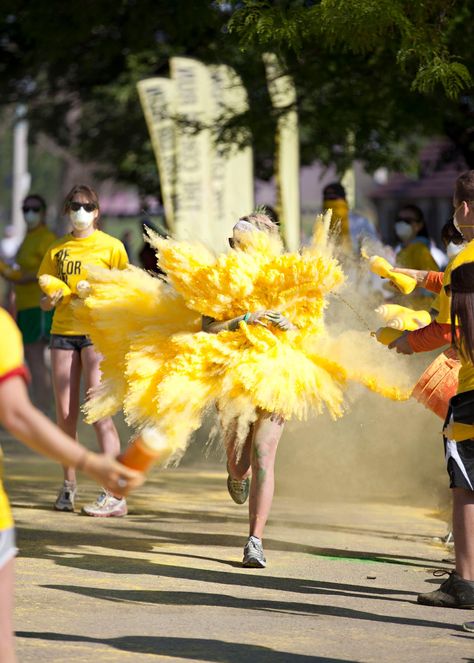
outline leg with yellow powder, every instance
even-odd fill
[[[251,471],[251,452],[253,436],[253,427],[252,425],[242,446],[238,444],[237,435],[237,419],[228,428],[224,434],[225,445],[227,457],[227,464],[228,478],[227,483],[228,491],[233,500],[238,504],[243,504],[247,500],[249,492]]]
[[[261,538],[271,507],[274,490],[274,466],[277,448],[283,430],[284,422],[282,418],[274,414],[265,413],[259,418],[254,427],[251,462],[253,479],[251,485],[249,506],[250,528],[249,535]]]

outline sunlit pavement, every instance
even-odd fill
[[[438,541],[446,531],[446,525],[424,509],[377,504],[303,503],[277,493],[264,544],[269,566],[264,570],[245,570],[239,565],[247,531],[246,507],[235,506],[226,493],[224,471],[215,464],[153,472],[146,486],[129,499],[130,515],[123,519],[96,519],[54,512],[51,507],[60,479],[60,469],[9,440],[4,444],[7,486],[16,519],[20,552],[16,566],[16,615],[17,647],[20,662],[137,661],[273,661],[448,662],[474,660],[474,638],[460,629],[461,622],[474,617],[471,611],[423,607],[416,604],[416,593],[435,589],[440,580],[431,576],[433,568],[451,568],[452,551]],[[91,481],[82,480],[78,507],[96,496],[96,489]]]

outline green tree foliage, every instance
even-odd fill
[[[466,0],[322,0],[315,2],[296,0],[269,2],[265,0],[247,0],[239,5],[229,23],[230,30],[237,34],[243,47],[258,44],[265,48],[281,52],[292,51],[304,57],[307,48],[317,43],[332,53],[347,52],[358,55],[371,54],[381,50],[391,54],[403,71],[411,70],[413,89],[422,92],[431,92],[440,84],[448,97],[453,98],[473,84],[469,69],[472,49],[464,50],[457,37],[466,30],[473,34],[470,25],[474,17],[472,3]]]
[[[471,142],[472,108],[468,94],[460,98],[461,89],[469,93],[474,17],[468,0],[356,0],[212,2],[208,0],[85,0],[34,2],[3,0],[0,18],[0,80],[2,105],[26,101],[33,135],[43,131],[80,158],[96,163],[99,173],[137,184],[142,192],[156,192],[159,186],[153,154],[136,90],[137,80],[152,76],[168,76],[168,58],[176,54],[195,57],[209,63],[223,62],[236,68],[248,90],[251,109],[239,117],[214,127],[217,139],[255,145],[257,173],[265,178],[272,173],[273,140],[276,117],[269,100],[261,54],[267,50],[278,52],[297,86],[303,164],[318,158],[327,163],[336,163],[341,170],[355,157],[362,159],[370,170],[382,165],[397,168],[406,167],[422,138],[445,130],[466,157],[473,153]]]

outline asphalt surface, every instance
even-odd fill
[[[51,507],[60,479],[60,469],[8,439],[3,443],[7,489],[14,509],[20,553],[17,559],[15,624],[19,662],[43,663],[174,661],[247,662],[421,662],[474,661],[474,636],[461,630],[461,622],[474,618],[472,611],[425,607],[416,603],[417,592],[434,590],[441,580],[432,576],[434,568],[451,568],[452,549],[441,542],[448,526],[427,508],[374,502],[304,500],[277,493],[264,544],[269,566],[263,570],[244,570],[240,563],[247,532],[246,507],[235,506],[226,493],[224,469],[213,461],[152,473],[145,487],[129,499],[130,515],[123,519],[94,519],[75,514],[55,513]],[[82,480],[78,506],[94,498],[98,491],[92,481]]]

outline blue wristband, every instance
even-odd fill
[[[244,322],[247,323],[251,315],[248,311],[244,316],[243,319]]]

